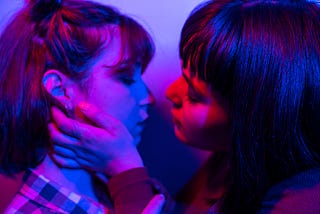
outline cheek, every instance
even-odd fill
[[[111,83],[109,82],[105,87],[97,85],[92,88],[88,97],[87,96],[87,101],[95,105],[103,111],[108,114],[109,114],[127,125],[127,124],[130,119],[130,115],[132,112],[136,103],[134,99],[131,95],[129,90],[120,84]]]
[[[224,125],[229,123],[229,118],[228,114],[225,109],[225,108],[219,105],[214,105],[209,107],[207,113],[208,111],[206,122],[206,126],[211,127],[217,125]]]
[[[206,108],[196,107],[190,106],[185,106],[185,108],[183,114],[182,121],[184,132],[188,140],[191,142],[195,141],[198,137],[203,135],[202,131],[203,132],[205,128],[208,113],[208,109]]]
[[[228,116],[222,108],[214,106],[203,106],[205,107],[192,108],[188,111],[185,112],[184,123],[184,130],[189,143],[196,147],[208,150],[224,150],[228,144],[230,135],[229,122]]]
[[[130,94],[124,93],[120,93],[117,95],[106,96],[104,100],[103,99],[104,106],[103,108],[105,112],[113,116],[122,122],[127,126],[130,124],[133,119],[133,117],[135,114],[136,110],[135,105],[136,107],[136,103],[135,99],[130,96]]]
[[[133,98],[127,97],[121,97],[121,98],[117,100],[115,98],[112,103],[113,105],[110,106],[108,110],[109,110],[110,114],[118,119],[123,123],[125,124],[128,129],[132,129],[132,125],[135,121],[138,114],[137,108],[135,108],[136,104],[135,100]]]

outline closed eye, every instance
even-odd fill
[[[188,88],[187,97],[190,102],[195,103],[199,102],[203,99],[201,99],[202,97],[198,94],[189,86]]]
[[[120,75],[119,80],[120,78],[120,81],[124,83],[124,84],[129,86],[135,83],[137,81],[132,77],[130,77],[130,76],[126,74],[125,75],[121,74],[123,75]]]

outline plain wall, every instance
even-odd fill
[[[141,23],[151,34],[154,39],[156,46],[156,54],[147,71],[143,77],[158,101],[150,113],[150,121],[144,133],[143,139],[139,147],[145,163],[149,170],[150,174],[160,180],[167,188],[173,196],[187,181],[195,171],[207,157],[208,153],[184,146],[175,138],[169,109],[170,103],[165,99],[164,94],[166,87],[176,78],[181,74],[180,64],[178,54],[178,46],[180,31],[185,20],[193,8],[202,1],[198,0],[163,0],[159,1],[141,0],[98,0],[101,2],[115,6],[122,12],[130,15]],[[21,181],[21,174],[15,180],[0,176],[0,213],[17,190]],[[12,14],[23,5],[23,0],[0,0],[0,29],[1,31]]]

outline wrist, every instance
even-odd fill
[[[137,151],[131,153],[130,154],[124,155],[124,157],[111,160],[108,165],[108,166],[105,170],[105,175],[110,178],[123,172],[132,169],[142,167],[144,167],[144,165],[141,157]]]

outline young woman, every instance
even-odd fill
[[[23,186],[7,208],[7,213],[97,213],[112,212],[114,204],[116,213],[141,213],[142,209],[153,196],[152,185],[136,148],[145,120],[148,116],[147,110],[153,99],[141,77],[152,57],[154,52],[153,42],[148,33],[134,20],[118,12],[113,8],[96,3],[80,0],[31,0],[18,12],[2,33],[0,40],[0,172],[9,176],[26,170]],[[50,120],[50,106],[57,106],[70,116],[81,121],[85,121],[74,108],[83,101],[95,104],[105,115],[109,114],[120,120],[118,127],[128,133],[126,138],[121,138],[121,146],[110,148],[110,152],[122,150],[127,151],[121,154],[130,156],[130,161],[110,158],[102,163],[108,166],[107,176],[112,177],[109,183],[110,193],[115,196],[113,205],[104,194],[97,195],[93,184],[94,180],[90,172],[82,169],[70,169],[61,167],[52,155],[52,145],[49,138],[48,124]],[[95,123],[106,125],[110,119],[104,117]],[[105,138],[118,138],[118,133],[115,132]],[[116,163],[117,169],[111,166]]]
[[[320,89],[319,85],[320,75],[320,9],[316,3],[302,0],[282,1],[257,0],[247,1],[229,0],[215,0],[201,4],[194,10],[186,21],[181,33],[180,50],[182,69],[182,76],[168,88],[166,95],[173,104],[172,111],[176,136],[183,142],[189,145],[214,152],[213,161],[208,183],[205,187],[214,197],[207,201],[195,203],[201,211],[212,213],[320,213],[320,137],[318,127],[320,120]],[[85,142],[80,148],[88,147]],[[85,135],[83,139],[90,140]],[[91,167],[88,162],[85,167]]]

